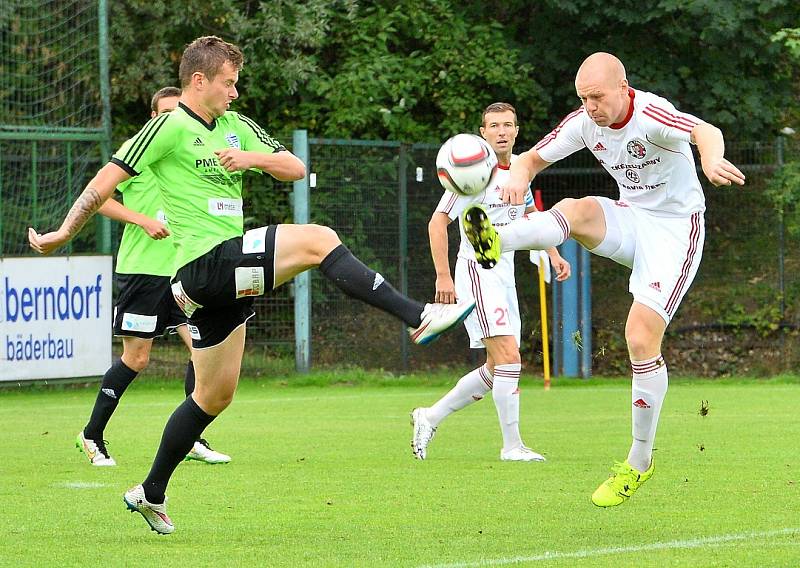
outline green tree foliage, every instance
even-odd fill
[[[505,26],[524,60],[536,64],[539,82],[553,99],[549,109],[550,121],[569,112],[579,105],[572,82],[580,61],[594,51],[607,51],[615,54],[625,63],[631,85],[666,96],[681,109],[695,114],[719,126],[728,138],[761,139],[772,137],[785,107],[792,104],[792,84],[782,69],[785,61],[780,46],[770,42],[770,36],[782,28],[796,24],[800,18],[800,4],[795,0],[643,0],[633,3],[626,0],[545,0],[533,3],[526,0],[509,0],[498,5],[494,17]],[[467,3],[475,16],[485,13],[482,2]]]

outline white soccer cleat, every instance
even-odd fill
[[[442,334],[463,321],[471,312],[476,304],[474,300],[451,304],[444,304],[438,303],[426,304],[421,316],[421,325],[415,329],[409,328],[410,337],[414,343],[424,345],[433,342]]]
[[[150,503],[146,500],[144,490],[142,485],[138,485],[125,493],[123,498],[130,512],[139,512],[149,525],[152,530],[160,534],[171,534],[175,529],[173,523],[166,513],[166,496],[163,504],[154,504]]]
[[[212,449],[206,440],[202,438],[195,442],[191,450],[184,459],[184,461],[195,460],[210,464],[214,464],[227,463],[231,461],[231,457],[227,455]]]
[[[411,444],[413,454],[418,460],[426,460],[426,454],[427,446],[434,436],[436,432],[436,428],[431,425],[426,417],[425,408],[416,408],[411,412],[411,416],[413,429],[413,434]]]
[[[538,462],[545,462],[546,458],[523,445],[507,451],[501,451],[500,458],[503,461]]]
[[[115,460],[109,455],[105,445],[105,441],[101,440],[93,440],[85,438],[83,431],[80,431],[76,440],[76,446],[80,451],[86,455],[92,465],[97,466],[116,466]]]

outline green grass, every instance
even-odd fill
[[[165,421],[182,396],[180,382],[145,381],[131,386],[106,432],[118,468],[93,468],[74,447],[74,437],[88,416],[97,388],[0,390],[0,419],[4,426],[0,471],[0,566],[414,566],[429,565],[490,566],[507,564],[541,566],[796,566],[800,557],[799,380],[790,376],[768,381],[673,381],[658,430],[655,476],[625,505],[604,511],[591,505],[589,495],[606,476],[612,460],[625,458],[630,438],[629,387],[626,379],[561,382],[547,393],[528,379],[522,398],[522,431],[527,444],[549,457],[544,465],[499,462],[499,429],[490,398],[450,417],[439,429],[426,462],[413,461],[409,448],[408,410],[436,399],[448,374],[409,378],[344,370],[335,374],[318,374],[295,381],[326,386],[297,386],[290,376],[267,382],[243,381],[232,406],[206,432],[213,445],[235,458],[228,466],[182,463],[167,490],[176,533],[163,538],[150,531],[140,516],[126,513],[121,494],[146,476]],[[701,400],[709,400],[709,416],[698,415]]]

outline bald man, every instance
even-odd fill
[[[579,68],[574,84],[582,106],[568,115],[533,148],[521,154],[511,165],[510,176],[503,190],[503,199],[512,204],[520,203],[531,180],[551,164],[587,147],[618,184],[621,197],[617,200],[594,196],[559,201],[552,210],[531,215],[495,230],[481,207],[469,207],[464,214],[464,228],[481,266],[492,267],[503,252],[524,249],[549,249],[572,237],[591,252],[632,269],[628,288],[634,299],[626,323],[625,334],[632,370],[632,445],[626,461],[613,465],[611,476],[592,494],[592,503],[605,508],[623,503],[654,473],[652,451],[661,407],[667,390],[667,366],[660,352],[664,333],[697,271],[703,250],[705,201],[690,145],[697,145],[704,174],[713,185],[744,185],[745,175],[724,158],[724,139],[719,129],[692,115],[678,111],[669,101],[655,94],[630,88],[622,62],[612,54],[597,52],[588,57]]]

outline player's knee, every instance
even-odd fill
[[[149,352],[134,352],[132,353],[125,353],[123,357],[123,361],[129,368],[138,373],[144,370],[149,365]]]
[[[626,341],[630,357],[635,361],[639,361],[647,359],[658,354],[660,350],[658,339],[648,332],[647,328],[635,326],[630,326],[626,328]]]
[[[308,225],[309,229],[309,247],[312,253],[316,258],[318,264],[335,248],[341,244],[341,240],[335,230],[327,226],[311,224],[313,225]]]

